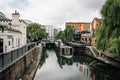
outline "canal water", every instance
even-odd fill
[[[74,56],[73,58],[69,59],[62,57],[59,55],[59,51],[56,51],[52,49],[44,49],[43,52],[40,62],[39,66],[35,75],[34,80],[120,80],[120,74],[119,74],[120,72],[115,68],[109,65],[108,65],[96,60],[89,56],[85,55]]]

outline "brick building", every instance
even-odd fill
[[[92,36],[92,44],[96,44],[95,43],[97,39],[96,38],[96,30],[99,26],[100,28],[101,23],[101,19],[100,19],[96,17],[95,17],[91,23],[92,29],[91,28]]]
[[[74,27],[74,31],[78,30],[79,31],[81,32],[82,31],[90,30],[90,23],[88,22],[68,22],[67,21],[66,26],[69,25]]]
[[[77,33],[75,32],[80,32],[81,34],[81,38],[80,36],[81,40],[80,38],[81,41],[86,43],[87,44],[91,44],[91,34],[90,29],[91,29],[90,27],[90,23],[88,22],[67,22],[66,25],[67,28],[67,25],[73,26],[74,28],[74,32]]]

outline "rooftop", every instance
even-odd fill
[[[7,19],[4,13],[0,12],[0,19]]]
[[[66,22],[66,24],[90,24],[90,22]]]
[[[6,26],[0,25],[0,30],[11,31],[21,33],[20,31],[10,27],[9,29],[8,26]]]
[[[103,19],[95,17],[93,20],[96,20],[101,21]]]

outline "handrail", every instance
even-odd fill
[[[0,53],[0,69],[1,71],[4,67],[5,68],[16,60],[22,56],[27,52],[32,49],[40,43],[40,41],[36,41],[38,42],[33,42],[29,44],[24,45],[24,46],[19,48],[15,50],[10,51],[5,53]]]

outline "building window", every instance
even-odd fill
[[[98,24],[95,25],[98,27]]]
[[[9,47],[10,45],[10,40],[8,43]]]
[[[17,37],[16,40],[16,48],[18,44],[17,43]]]
[[[4,31],[4,27],[2,26],[0,26],[0,29],[3,34]]]
[[[13,47],[14,43],[14,38],[12,38],[12,48],[14,48],[14,45]]]
[[[85,38],[85,41],[87,41],[87,38]]]
[[[89,39],[90,43],[92,41],[90,37]]]
[[[18,47],[20,47],[20,38],[18,38]]]
[[[82,41],[84,41],[84,38],[82,38]]]

